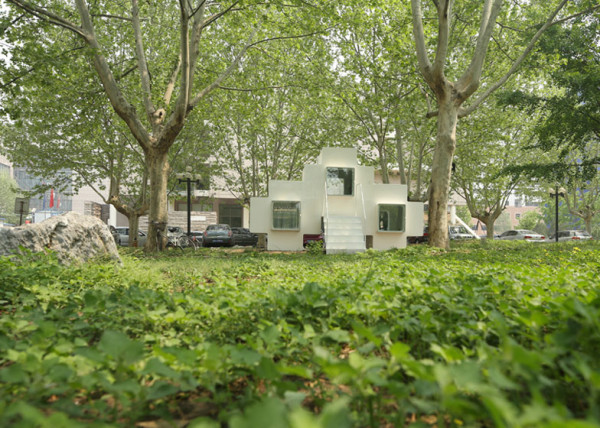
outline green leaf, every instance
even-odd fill
[[[288,421],[286,415],[286,410],[284,404],[279,400],[275,398],[266,398],[262,401],[252,405],[245,410],[243,415],[237,415],[232,418],[229,423],[231,428],[254,428],[258,427],[265,428],[283,428],[288,426]]]
[[[103,334],[98,344],[98,349],[104,352],[115,359],[120,360],[123,364],[128,365],[140,360],[144,354],[144,347],[142,343],[132,340],[122,332],[106,330]]]
[[[296,365],[292,366],[290,365],[286,365],[279,363],[281,364],[277,364],[277,369],[281,374],[285,375],[289,375],[301,377],[307,379],[312,379],[314,373],[310,369],[302,366]]]
[[[22,367],[19,363],[15,363],[4,368],[0,369],[0,380],[7,383],[24,384],[29,383],[29,377]]]
[[[141,372],[144,374],[152,374],[161,376],[172,380],[176,380],[180,378],[180,374],[165,364],[157,358],[152,358],[147,361],[143,371]]]
[[[189,428],[220,428],[221,424],[218,422],[208,418],[204,417],[200,417],[200,418],[193,419],[187,426]]]
[[[147,399],[150,400],[154,400],[162,398],[179,392],[179,388],[166,381],[160,380],[154,383],[148,388],[148,392]]]

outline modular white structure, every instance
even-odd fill
[[[250,198],[250,230],[255,233],[264,233],[268,235],[267,250],[297,251],[303,249],[304,236],[323,234],[327,253],[352,252],[363,251],[367,248],[382,250],[407,247],[407,236],[421,236],[423,232],[423,202],[409,202],[407,198],[407,186],[399,184],[375,184],[374,179],[374,167],[358,165],[356,148],[323,148],[316,164],[304,166],[302,181],[269,181],[269,196]]]

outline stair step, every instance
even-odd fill
[[[326,254],[354,254],[360,252],[364,252],[367,250],[363,248],[359,249],[333,249],[327,248],[326,250]]]
[[[337,236],[327,236],[325,240],[326,243],[337,242],[345,243],[346,242],[355,242],[364,243],[365,241],[364,237],[362,235],[356,236],[358,235],[351,235],[339,236],[335,235]]]
[[[346,225],[361,224],[362,226],[362,221],[359,219],[350,219],[346,220],[330,220],[323,222],[326,224],[335,224]]]
[[[363,232],[363,225],[360,217],[352,216],[331,216],[324,219],[325,229],[325,246],[327,254],[345,253],[349,254],[366,251],[366,244]]]
[[[325,230],[327,230],[327,234],[330,235],[362,235],[362,228],[329,228]]]

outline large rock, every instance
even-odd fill
[[[115,242],[111,234],[109,227],[96,217],[70,212],[65,214],[52,217],[40,223],[11,228],[0,229],[0,256],[12,254],[19,251],[19,245],[34,252],[41,252],[49,249],[55,252],[60,262],[66,264],[74,262],[84,262],[95,257],[109,257],[114,260],[121,262]]]

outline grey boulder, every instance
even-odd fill
[[[42,252],[49,249],[55,252],[60,262],[64,264],[69,264],[75,262],[84,262],[95,257],[107,257],[116,261],[121,262],[117,248],[108,226],[96,217],[70,212],[65,214],[52,217],[40,223],[11,228],[0,229],[0,256],[8,255],[21,252],[19,247],[23,247],[34,252]]]

